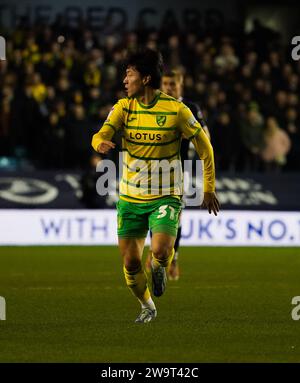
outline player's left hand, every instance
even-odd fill
[[[216,217],[220,209],[220,204],[216,195],[215,192],[204,192],[204,198],[202,203],[200,207],[203,208],[207,208],[209,213],[210,215],[212,211]]]

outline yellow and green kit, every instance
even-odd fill
[[[137,230],[137,214],[128,215],[128,209],[137,212],[138,203],[145,206],[145,218],[152,227],[159,226],[163,232],[174,232],[173,227],[177,229],[178,223],[174,226],[180,210],[180,202],[183,192],[183,181],[180,157],[180,146],[182,137],[192,140],[200,159],[204,159],[204,191],[214,191],[215,185],[213,150],[206,134],[190,110],[186,105],[158,90],[156,96],[150,104],[144,105],[136,98],[122,98],[114,105],[102,127],[93,137],[92,146],[96,150],[103,140],[111,140],[115,132],[122,130],[122,146],[123,154],[122,177],[120,181],[120,200],[118,204],[118,218],[123,226],[118,229],[119,236],[133,236],[139,232],[139,235],[147,230],[145,224],[140,223],[141,230]],[[156,213],[158,218],[161,206],[171,206],[171,210],[167,208],[165,218],[171,216],[173,205],[165,204],[166,198],[176,205],[174,216],[174,221],[170,219],[162,225],[152,225]],[[134,229],[124,232],[124,225],[130,227],[129,218],[136,221],[131,225]],[[148,209],[152,205],[152,214]]]

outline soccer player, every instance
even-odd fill
[[[152,233],[151,247],[152,251],[151,271],[152,275],[152,288],[154,296],[159,297],[164,293],[166,286],[166,269],[170,264],[174,255],[174,248],[178,227],[178,220],[181,209],[182,185],[182,170],[179,158],[182,135],[192,140],[199,157],[204,160],[204,198],[202,206],[217,215],[219,208],[219,203],[215,193],[215,174],[213,150],[208,138],[188,107],[181,102],[159,91],[163,67],[163,61],[160,53],[149,48],[129,56],[124,83],[128,97],[121,99],[115,104],[99,132],[94,135],[92,141],[93,148],[101,154],[105,154],[116,146],[111,140],[116,131],[122,130],[124,135],[122,144],[123,154],[123,172],[120,184],[120,198],[117,204],[118,218],[118,237],[119,247],[123,260],[123,269],[127,285],[141,305],[141,312],[135,322],[146,323],[157,317],[157,311],[148,286],[147,277],[142,267],[141,260],[146,236],[149,229]],[[164,171],[170,163],[173,167],[169,166],[169,187],[163,180]]]
[[[182,73],[177,70],[172,70],[164,73],[162,77],[161,88],[163,92],[173,97],[179,101],[182,101],[191,111],[196,118],[200,123],[203,129],[210,138],[209,130],[203,118],[203,115],[198,105],[184,98],[183,95],[184,78]],[[179,225],[176,239],[174,247],[175,253],[174,257],[167,271],[169,280],[178,280],[179,278],[178,253],[179,255],[179,245],[181,237],[181,225],[179,220]],[[191,141],[183,138],[181,144],[180,155],[183,168],[184,164],[184,161],[189,159],[188,155],[190,143]],[[150,272],[151,264],[151,256],[152,252],[150,247],[145,266],[146,270]]]

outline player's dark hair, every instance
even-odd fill
[[[163,59],[161,53],[157,51],[147,48],[145,48],[129,55],[126,61],[127,67],[133,67],[143,76],[152,76],[148,85],[155,89],[160,88],[161,79],[163,71]]]

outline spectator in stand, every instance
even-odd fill
[[[287,157],[287,163],[285,169],[293,171],[300,171],[300,121],[299,114],[298,110],[292,107],[289,107],[286,112],[286,117],[285,130],[290,138],[291,144],[291,149]]]
[[[91,209],[96,209],[107,208],[106,200],[106,196],[99,195],[96,188],[96,184],[101,174],[102,173],[96,172],[96,168],[99,163],[103,159],[97,154],[92,154],[87,163],[86,168],[81,179],[82,196],[81,201],[86,208]]]
[[[280,126],[283,126],[285,121],[285,118],[286,110],[288,106],[288,97],[287,93],[283,90],[280,90],[276,93],[275,98],[275,104],[273,109],[274,111],[274,115]]]
[[[241,139],[245,149],[245,153],[244,158],[245,163],[244,168],[248,171],[256,171],[260,170],[261,161],[260,160],[260,155],[264,145],[264,122],[263,117],[259,111],[257,104],[251,104],[246,114],[246,116],[240,123],[240,127]]]
[[[223,73],[225,73],[229,71],[233,68],[233,69],[237,68],[239,64],[239,60],[235,53],[233,46],[228,43],[224,43],[221,48],[221,50],[220,54],[216,57],[214,62],[216,67],[222,69]]]
[[[101,118],[105,118],[109,109],[122,94],[120,87],[124,73],[123,68],[126,51],[132,51],[141,45],[159,48],[163,52],[167,71],[181,66],[185,77],[185,95],[201,104],[207,121],[219,140],[217,168],[237,170],[259,170],[260,153],[262,142],[264,120],[269,116],[275,117],[280,128],[286,131],[291,141],[291,147],[284,170],[299,170],[300,145],[299,120],[300,64],[291,60],[285,53],[286,47],[280,42],[278,34],[254,20],[252,33],[244,33],[240,25],[210,30],[193,30],[190,26],[185,29],[168,22],[159,29],[139,27],[136,31],[113,31],[110,25],[102,31],[92,30],[83,20],[78,28],[70,27],[59,17],[52,25],[43,26],[19,24],[7,39],[7,61],[0,62],[0,155],[13,155],[18,147],[24,147],[27,158],[37,167],[51,166],[66,167],[65,161],[59,153],[55,158],[55,149],[60,153],[62,147],[70,149],[67,158],[71,159],[69,166],[73,166],[74,151],[70,147],[70,126],[75,126],[75,136],[80,137],[88,146],[94,129],[101,124]],[[240,154],[229,150],[229,140],[221,135],[225,132],[244,142]],[[45,142],[54,150],[49,162],[46,157],[47,152],[40,149]],[[257,104],[257,111],[249,111],[249,105]],[[247,132],[246,126],[253,128],[252,132]],[[83,161],[82,147],[78,149]]]
[[[234,130],[233,122],[229,112],[225,110],[221,111],[211,128],[211,134],[213,147],[215,148],[215,158],[217,167],[222,171],[232,171],[234,168],[234,164],[236,159],[237,153],[236,149],[237,149],[236,143],[237,139],[236,134]]]
[[[12,140],[11,133],[11,129],[12,107],[12,103],[14,95],[13,92],[13,88],[7,85],[2,88],[1,92],[0,115],[0,152],[6,156],[11,155],[12,145],[11,138]]]
[[[277,122],[274,117],[268,117],[266,122],[266,126],[264,134],[264,147],[261,152],[261,156],[264,162],[265,170],[270,171],[280,171],[286,163],[286,158],[289,151],[291,147],[291,141],[288,135],[284,130],[279,127]]]
[[[92,131],[92,123],[88,119],[84,108],[82,104],[75,104],[71,109],[70,113],[66,120],[66,166],[73,168],[84,168],[89,160],[90,152],[90,148],[88,144],[90,135]]]

